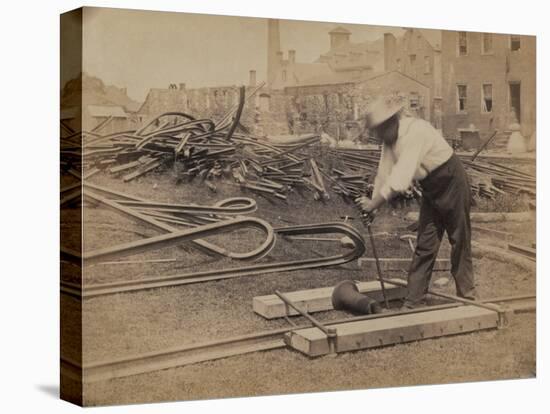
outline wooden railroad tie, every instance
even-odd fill
[[[331,297],[334,287],[328,287],[290,292],[285,294],[290,300],[309,313],[333,310]],[[296,310],[286,306],[284,302],[276,295],[267,295],[263,296],[258,296],[253,298],[253,311],[267,319],[272,319],[287,316],[295,316],[299,314]],[[379,281],[357,282],[358,292],[367,294],[372,298],[378,301],[382,301],[383,299]],[[407,290],[405,287],[397,286],[390,286],[385,288],[389,300],[401,300],[406,296]],[[387,279],[390,281],[394,279]]]
[[[336,329],[337,333],[335,349],[336,353],[352,351],[445,336],[498,328],[499,317],[497,312],[474,306],[460,306],[454,308],[399,315],[367,320],[330,325],[326,327]],[[317,328],[305,328],[291,331],[285,335],[285,341],[287,345],[311,357],[326,355],[330,353],[328,337]]]

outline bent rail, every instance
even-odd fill
[[[161,287],[169,287],[195,283],[249,276],[257,276],[272,273],[293,271],[340,265],[359,258],[365,253],[365,244],[363,238],[354,228],[342,223],[323,223],[275,228],[274,230],[277,235],[289,236],[337,233],[350,238],[353,242],[354,248],[337,255],[271,263],[266,263],[229,269],[220,269],[158,277],[147,277],[139,280],[121,281],[84,286],[82,290],[77,285],[66,282],[61,282],[61,292],[67,294],[84,298],[89,298],[125,292],[132,292]]]

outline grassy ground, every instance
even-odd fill
[[[532,377],[535,371],[535,314],[516,316],[508,329],[443,338],[379,349],[345,354],[332,358],[309,359],[288,349],[258,353],[93,384],[85,388],[85,402],[91,405],[286,393],[452,382]],[[273,274],[108,296],[85,300],[83,308],[83,345],[84,361],[95,361],[286,326],[282,320],[267,321],[252,312],[252,297],[272,293],[276,289],[287,291],[333,285],[343,279],[372,280],[375,276],[374,268],[359,268],[349,264],[335,268]],[[227,260],[217,261],[191,247],[176,247],[142,255],[137,258],[168,258],[177,260],[169,263],[96,266],[84,269],[84,283],[95,283],[245,265]],[[216,194],[195,183],[178,183],[169,172],[148,175],[128,184],[106,175],[94,176],[92,182],[134,195],[165,202],[212,204],[227,197],[247,195],[231,185],[219,185]],[[293,194],[287,203],[257,197],[258,211],[252,215],[268,220],[273,226],[341,220],[343,216],[356,216],[355,209],[335,195],[326,203],[314,201],[312,193]],[[83,217],[85,228],[84,249],[88,250],[155,235],[156,231],[109,211],[88,206]],[[535,292],[535,276],[508,264],[477,258],[474,262],[478,290],[481,298]],[[386,210],[375,220],[374,233],[388,233],[377,237],[379,255],[385,257],[411,257],[408,245],[397,238],[409,223],[403,220],[405,210],[392,211]],[[278,240],[275,249],[263,262],[313,257],[339,251],[339,243]],[[214,238],[208,240],[241,251],[254,246],[261,237],[258,233],[242,232],[222,240]],[[535,222],[527,224],[485,225],[503,231],[510,231],[518,243],[527,244],[534,236]],[[333,311],[318,314],[319,319],[328,320],[343,317],[346,313]],[[487,243],[494,241],[488,236],[474,233],[474,238]],[[445,242],[439,255],[448,257],[449,247]],[[449,283],[443,290],[454,294],[454,283]],[[357,229],[364,232],[358,220],[349,220]],[[401,272],[387,276],[406,277]],[[450,275],[434,274],[434,279]],[[367,256],[372,256],[367,242]]]

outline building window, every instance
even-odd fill
[[[458,86],[457,84],[457,112],[465,112],[466,110],[467,98],[467,85],[463,84],[459,84]]]
[[[493,52],[493,35],[489,33],[483,33],[482,36],[482,54],[492,54]]]
[[[467,32],[458,32],[458,54],[459,56],[463,56],[467,55],[468,51],[467,36]]]
[[[431,71],[430,58],[429,56],[425,56],[424,59],[424,72],[425,74],[429,74]]]
[[[411,54],[410,56],[409,54],[409,61],[411,73],[412,73],[414,77],[416,74],[416,56],[415,54]]]
[[[414,111],[418,110],[418,109],[420,106],[420,99],[418,94],[413,92],[412,92],[409,98],[409,108]]]
[[[493,92],[492,84],[487,83],[482,85],[482,112],[485,113],[492,113],[493,101],[492,91]]]
[[[287,80],[287,74],[286,70],[283,70],[282,73],[282,80],[285,81]]]
[[[396,61],[397,70],[400,71],[402,71],[401,61],[402,60],[398,58]]]
[[[521,45],[520,36],[518,35],[511,35],[510,40],[510,47],[511,51],[516,51],[520,50]]]

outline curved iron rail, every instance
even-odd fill
[[[82,258],[85,265],[119,258],[159,248],[169,247],[187,241],[196,239],[200,237],[206,237],[244,228],[254,228],[263,231],[267,237],[259,246],[250,252],[242,253],[232,252],[226,251],[226,256],[231,258],[238,259],[253,257],[257,259],[262,257],[268,253],[274,245],[275,241],[275,237],[273,229],[270,224],[261,219],[249,217],[237,217],[184,230],[171,232],[158,236],[121,244],[114,246],[95,250],[83,253]]]
[[[181,112],[166,112],[152,119],[144,126],[138,130],[136,131],[135,135],[138,136],[143,136],[144,131],[156,122],[160,122],[160,120],[164,117],[172,116],[181,117],[190,121],[192,121],[196,119],[196,118],[191,115]]]
[[[115,194],[127,199],[132,197],[121,193],[111,191],[102,187],[96,186],[91,184],[85,183],[84,196],[102,204],[118,212],[147,223],[162,231],[170,233],[178,231],[178,229],[160,220],[154,215],[144,213],[140,211],[123,205],[119,202],[101,196],[88,189],[87,187],[98,189],[109,194]],[[213,244],[204,240],[195,238],[191,240],[192,244],[208,254],[213,254],[219,256],[224,256],[239,260],[256,260],[268,253],[272,246],[264,252],[257,253],[254,251],[246,253],[236,253],[230,252],[226,249]],[[206,224],[205,222],[192,223],[188,223],[180,221],[176,221],[177,217],[174,217],[171,222],[177,224],[185,224],[189,225]],[[218,222],[219,220],[208,220],[208,222]]]
[[[226,140],[230,140],[238,125],[239,124],[242,113],[244,107],[245,99],[245,87],[241,86],[239,90],[239,100],[238,107],[236,112],[232,123],[225,137]]]
[[[324,223],[319,224],[300,225],[278,228],[274,228],[275,234],[285,236],[321,234],[337,233],[350,238],[353,242],[354,248],[337,255],[271,263],[267,263],[229,269],[220,269],[158,277],[147,277],[139,280],[112,282],[85,286],[81,290],[79,285],[61,281],[61,292],[67,294],[84,298],[90,298],[125,292],[132,292],[161,287],[167,287],[247,276],[255,276],[278,272],[294,271],[340,265],[359,258],[365,253],[365,244],[361,234],[351,227],[342,223]],[[203,237],[199,230],[195,236]]]
[[[257,208],[257,204],[254,199],[247,197],[230,197],[217,202],[212,206],[208,206],[192,204],[178,204],[154,202],[139,197],[133,196],[91,183],[85,182],[82,184],[85,188],[89,188],[115,198],[117,203],[128,206],[143,209],[171,209],[177,212],[184,212],[196,214],[209,214],[232,215],[249,214],[255,212]]]
[[[192,120],[182,123],[164,128],[161,128],[141,137],[140,141],[135,144],[135,148],[140,151],[144,146],[148,144],[154,139],[158,137],[166,137],[171,138],[178,134],[195,131],[211,134],[214,132],[215,125],[210,119],[201,119],[197,120]]]

